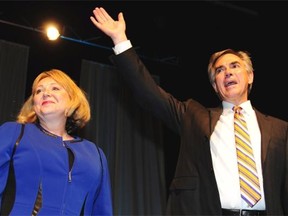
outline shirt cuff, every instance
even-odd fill
[[[119,43],[112,48],[115,54],[116,55],[117,55],[127,50],[132,47],[132,45],[130,41],[131,40],[127,40],[125,41],[124,41],[120,43]]]

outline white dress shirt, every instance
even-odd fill
[[[261,136],[255,112],[252,107],[249,100],[240,105],[248,128],[255,159],[261,190],[261,199],[252,209],[241,199],[239,178],[234,132],[234,112],[232,109],[234,105],[230,103],[223,101],[223,112],[220,117],[212,134],[210,141],[210,147],[212,156],[213,166],[219,191],[222,208],[229,209],[244,209],[265,210],[265,205],[263,189],[263,180],[261,162]]]

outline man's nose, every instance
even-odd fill
[[[228,68],[225,72],[225,76],[226,78],[231,76],[232,74],[232,73]]]

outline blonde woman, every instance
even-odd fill
[[[16,122],[6,122],[0,128],[0,183],[1,215],[112,215],[112,202],[109,172],[106,158],[102,150],[94,143],[72,134],[78,128],[83,128],[90,119],[90,107],[85,94],[66,73],[56,69],[52,69],[39,74],[33,82],[31,95],[26,101],[21,109]],[[14,182],[12,195],[4,191],[11,187],[10,182]],[[11,176],[11,171],[15,175],[7,181],[8,175]],[[13,148],[16,149],[13,155]]]

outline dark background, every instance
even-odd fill
[[[116,20],[118,12],[122,11],[126,20],[128,36],[152,74],[159,76],[161,86],[176,97],[182,100],[192,97],[207,106],[217,106],[219,101],[208,81],[207,68],[209,57],[213,52],[228,48],[250,51],[254,63],[255,77],[250,99],[253,105],[261,111],[288,121],[287,104],[287,77],[288,49],[287,38],[288,2],[284,1],[219,1],[212,1],[0,1],[0,39],[30,46],[27,80],[26,96],[30,95],[31,85],[37,74],[47,69],[58,68],[68,73],[78,83],[82,59],[92,60],[101,63],[110,64],[108,58],[112,53],[112,41],[100,31],[94,27],[89,18],[95,6],[103,6]],[[178,143],[178,138],[167,129],[165,133],[165,146],[167,165],[167,178],[169,183],[173,174],[177,155],[177,147],[168,143]],[[46,21],[54,21],[58,24],[64,36],[75,39],[75,41],[62,39],[53,42],[47,40],[45,35],[38,31],[44,30]],[[89,46],[85,42],[95,44]]]

